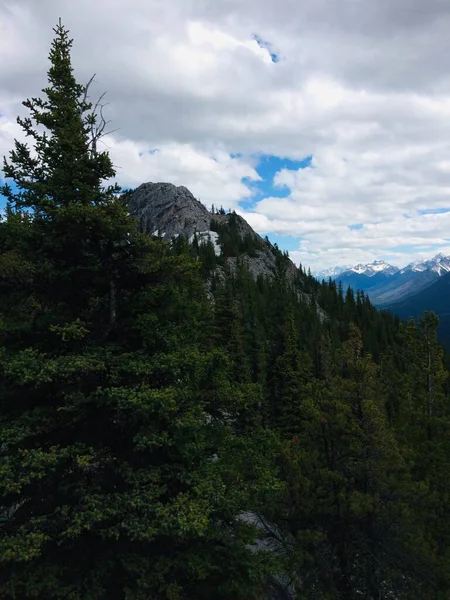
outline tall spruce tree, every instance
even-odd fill
[[[208,307],[196,266],[187,255],[175,256],[163,243],[140,234],[113,187],[103,183],[115,173],[108,153],[98,151],[95,135],[96,115],[86,98],[87,87],[77,84],[72,72],[68,31],[59,23],[50,54],[49,84],[42,98],[24,102],[31,116],[18,121],[35,146],[17,142],[4,166],[5,175],[13,180],[18,190],[6,185],[2,190],[8,199],[7,217],[0,231],[0,598],[119,600],[229,598],[253,598],[261,587],[265,557],[248,549],[254,530],[236,518],[240,512],[256,507],[275,486],[263,436],[254,430],[251,440],[236,436],[235,417],[255,394],[243,385],[236,391],[230,383],[230,364],[226,356],[206,343],[204,325]]]

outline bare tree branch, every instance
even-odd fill
[[[94,73],[88,82],[85,87],[83,99],[83,103],[84,105],[87,101],[89,89],[94,80],[96,76],[96,74]]]
[[[90,141],[89,143],[91,155],[97,154],[98,150],[97,151],[98,142],[104,137],[118,131],[118,129],[110,130],[106,131],[107,125],[111,122],[106,119],[103,113],[103,110],[109,103],[102,102],[106,95],[104,91],[99,97],[93,106],[89,121],[90,129]],[[95,79],[95,73],[87,83],[85,87],[83,99],[83,105],[88,104],[90,86],[91,86]]]

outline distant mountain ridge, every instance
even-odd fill
[[[389,275],[393,275],[398,272],[403,273],[410,271],[417,272],[422,272],[426,270],[431,270],[440,275],[450,271],[450,256],[447,256],[442,253],[439,253],[432,258],[422,261],[415,261],[408,264],[402,268],[393,265],[383,260],[375,260],[370,263],[364,264],[360,263],[356,265],[337,266],[316,272],[315,275],[318,279],[345,275],[353,273],[363,275],[372,276],[381,272]]]
[[[316,273],[316,277],[319,279],[331,277],[334,278],[338,276],[347,276],[352,274],[365,275],[369,277],[382,272],[393,274],[400,269],[382,260],[376,260],[367,264],[362,264],[362,263],[352,266],[338,267],[333,267]]]
[[[376,260],[371,263],[367,264],[359,264],[343,272],[343,274],[348,273],[354,273],[371,277],[378,273],[382,273],[392,275],[399,271],[398,268],[388,263],[383,260]]]
[[[400,301],[425,289],[441,277],[450,272],[450,257],[440,253],[429,260],[412,262],[401,269],[382,260],[376,260],[367,264],[359,264],[342,270],[339,268],[327,270],[329,274],[325,278],[331,277],[337,281],[340,281],[346,290],[349,286],[355,290],[361,290],[368,294],[373,304],[379,307],[384,307]],[[327,272],[323,271],[317,274],[317,277],[323,276]]]
[[[345,266],[341,266],[331,267],[327,269],[317,272],[313,272],[313,274],[318,280],[327,279],[330,277],[333,278],[350,269],[352,267],[349,265]]]
[[[391,312],[404,319],[412,317],[416,319],[426,311],[434,312],[439,318],[438,334],[445,347],[450,351],[450,272],[446,272],[429,286],[415,294],[409,296],[399,302],[390,305],[385,307]]]
[[[420,262],[415,262],[411,263],[401,270],[402,273],[407,271],[420,272],[430,270],[436,273],[440,276],[444,275],[446,273],[450,272],[450,256],[446,256],[441,253],[439,253],[431,259]]]

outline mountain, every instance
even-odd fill
[[[427,449],[426,426],[409,405],[420,406],[423,385],[412,377],[423,365],[423,335],[404,337],[396,319],[388,312],[375,310],[367,298],[340,295],[334,282],[322,283],[296,269],[280,251],[258,235],[236,213],[216,215],[208,211],[187,189],[167,184],[146,183],[127,196],[129,212],[139,219],[142,229],[171,243],[173,249],[189,239],[194,258],[207,259],[212,273],[224,273],[212,295],[213,340],[222,351],[228,352],[231,365],[227,380],[242,386],[249,382],[263,392],[237,422],[242,432],[254,437],[253,422],[260,409],[263,421],[279,434],[285,450],[281,462],[287,497],[277,495],[274,507],[264,500],[260,515],[248,510],[240,518],[255,519],[269,539],[257,540],[256,546],[265,550],[275,548],[286,560],[310,551],[312,568],[301,566],[300,573],[281,573],[275,583],[285,588],[283,592],[248,597],[268,598],[323,597],[330,587],[329,573],[337,569],[337,591],[333,598],[352,599],[352,587],[340,588],[343,577],[333,558],[340,555],[345,561],[344,574],[352,568],[351,586],[366,590],[365,573],[400,573],[400,585],[416,576],[415,561],[411,574],[404,567],[403,541],[397,515],[391,531],[390,514],[403,511],[392,502],[406,490],[412,522],[422,523],[423,508],[416,503],[419,486],[405,489],[404,464],[396,458],[407,451],[418,463],[426,450],[433,468],[426,463],[422,479],[428,482],[431,473],[442,473],[431,460],[445,455],[438,444]],[[428,269],[400,274],[398,269],[380,260],[368,265],[360,265],[341,274],[375,288],[393,280],[438,273]],[[291,288],[282,278],[275,278],[277,267],[282,260],[298,277]],[[368,504],[378,527],[389,534],[372,538],[364,517]],[[407,595],[389,586],[369,597],[423,597],[418,593]],[[254,275],[264,275],[255,282],[238,265],[244,258]],[[247,409],[235,387],[225,397],[239,400],[239,410]],[[255,459],[248,444],[242,452],[249,467]],[[316,302],[327,311],[328,319],[321,321],[314,307]],[[262,450],[270,456],[270,436],[264,431]],[[297,289],[314,299],[314,303],[298,302]],[[385,353],[388,358],[382,372],[373,364]],[[291,580],[300,582],[297,597],[288,588]],[[366,474],[377,470],[376,478],[368,489]],[[396,553],[389,553],[394,545],[401,548],[400,560],[395,567]],[[310,532],[317,535],[321,545],[309,544]],[[397,448],[393,433],[397,430],[404,446]],[[438,540],[445,521],[434,524]],[[301,537],[303,523],[307,523],[308,542]],[[434,505],[429,510],[431,524],[435,517]],[[303,590],[303,581],[312,581],[310,589]],[[414,528],[407,522],[401,526],[408,532]],[[342,531],[349,543],[342,549]],[[227,265],[236,269],[228,278]],[[430,526],[427,521],[423,526],[427,536]],[[308,494],[301,494],[306,480]],[[329,488],[330,478],[337,484]]]
[[[319,280],[328,280],[330,277],[334,279],[338,275],[351,268],[350,264],[345,266],[339,266],[333,267],[317,272],[313,272],[313,275]]]
[[[426,311],[433,311],[439,318],[439,323],[438,330],[440,338],[443,344],[450,350],[450,272],[446,272],[443,276],[438,279],[432,284],[416,294],[409,296],[402,301],[386,306],[389,311],[404,319],[412,317],[416,319]]]
[[[449,272],[450,272],[450,257],[439,253],[432,259],[420,262],[414,262],[408,265],[400,271],[401,273],[412,272],[418,273],[426,271],[430,271],[435,273],[439,276],[441,276]]]
[[[431,269],[427,269],[422,271],[411,271],[399,272],[390,278],[382,285],[373,289],[370,295],[372,302],[379,307],[384,307],[389,304],[400,301],[411,295],[413,295],[433,284],[439,277],[437,273]]]
[[[344,271],[340,273],[343,276],[345,276],[352,273],[360,275],[365,275],[372,278],[375,274],[383,273],[387,275],[392,275],[399,271],[398,268],[382,260],[376,260],[371,263],[367,264],[359,264]]]
[[[334,278],[340,281],[344,289],[350,288],[367,292],[370,296],[372,301],[376,304],[377,291],[385,288],[393,277],[399,272],[398,268],[382,260],[376,260],[371,263],[365,264],[359,264],[349,268]]]
[[[340,281],[345,290],[350,287],[356,290],[361,290],[368,294],[373,304],[383,308],[417,293],[431,285],[442,276],[450,271],[450,258],[441,253],[426,261],[413,262],[401,269],[379,259],[368,264],[359,264],[338,273],[333,278]]]
[[[352,267],[349,267],[337,273],[333,278],[341,282],[344,289],[350,288],[363,291],[371,294],[372,300],[372,292],[379,288],[383,288],[388,282],[391,277],[398,273],[398,268],[382,260],[376,260],[367,264],[358,264]]]
[[[335,279],[339,276],[347,278],[354,274],[359,275],[364,275],[368,277],[371,277],[376,274],[380,273],[393,274],[399,270],[398,268],[382,260],[376,260],[371,263],[365,264],[360,264],[353,266],[349,265],[332,267],[315,273],[315,275],[319,280],[326,279],[330,277]]]
[[[340,281],[345,291],[349,287],[355,290],[361,290],[370,294],[371,299],[373,298],[372,293],[379,288],[382,289],[389,283],[391,276],[382,272],[377,273],[373,275],[368,275],[364,273],[359,274],[351,271],[348,271],[334,278],[339,281]]]
[[[191,244],[196,239],[198,244],[205,245],[211,241],[216,256],[222,256],[229,269],[236,270],[238,260],[245,262],[254,277],[263,276],[273,277],[276,270],[278,249],[266,239],[261,238],[240,215],[235,213],[211,212],[184,186],[176,186],[170,183],[155,183],[149,182],[140,185],[137,189],[128,192],[124,195],[130,214],[138,219],[141,229],[151,235],[157,236],[169,242],[181,236],[187,238]],[[291,260],[287,259],[286,275],[292,279],[299,275],[299,271]],[[237,240],[238,256],[232,247]]]
[[[13,184],[0,187],[12,206],[0,223],[0,557],[0,596],[1,600],[72,599],[296,600],[301,598],[431,600],[450,598],[450,521],[447,507],[450,494],[450,405],[435,320],[429,319],[426,331],[373,307],[368,297],[348,292],[344,297],[335,282],[318,282],[267,240],[261,239],[236,213],[212,215],[185,188],[149,183],[119,199],[103,182],[116,175],[107,151],[96,152],[98,128],[83,86],[75,81],[70,59],[71,40],[60,20],[50,54],[51,65],[45,98],[25,101],[31,116],[18,121],[34,146],[17,141],[3,169]],[[327,311],[328,319],[322,319],[317,305]]]
[[[136,189],[125,194],[126,200],[130,214],[138,219],[142,230],[170,242],[180,236],[187,238],[191,244],[195,241],[201,245],[206,245],[210,242],[217,257],[221,257],[230,270],[235,270],[239,261],[245,262],[254,277],[263,276],[273,277],[276,270],[278,249],[257,234],[243,218],[235,213],[211,213],[185,186],[176,186],[170,183],[155,183],[149,182],[141,185]],[[441,275],[450,271],[450,258],[439,254],[432,259],[422,262],[412,263],[401,269],[379,259],[367,264],[358,264],[352,267],[333,267],[315,275],[323,279],[331,278],[341,282],[344,289],[350,287],[356,290],[361,290],[368,294],[373,304],[380,307],[386,307],[426,288],[434,283]],[[293,279],[299,275],[298,268],[287,258],[287,276]],[[229,250],[236,240],[241,239],[238,256]],[[237,239],[232,242],[230,236]]]
[[[210,230],[211,214],[192,194],[185,186],[178,186],[168,183],[144,183],[131,193],[127,193],[127,203],[131,214],[139,220],[142,230],[152,235],[157,235],[167,242],[181,234],[189,238],[196,232],[202,232]]]

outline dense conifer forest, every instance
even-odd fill
[[[295,598],[317,600],[444,600],[450,598],[450,415],[448,380],[433,314],[425,314],[417,326],[375,309],[363,293],[344,292],[333,281],[319,282],[301,267],[294,277],[286,277],[287,254],[271,245],[277,263],[274,277],[252,277],[242,255],[253,256],[262,240],[237,235],[233,220],[216,227],[224,252],[217,257],[212,244],[189,243],[181,236],[170,245],[140,232],[116,186],[107,184],[116,174],[107,152],[98,146],[98,116],[85,87],[76,82],[70,62],[71,40],[61,23],[56,28],[44,96],[24,102],[30,117],[18,119],[32,146],[18,142],[4,163],[4,173],[15,185],[1,188],[9,203],[0,226],[0,598],[10,600],[170,600]],[[238,257],[235,270],[227,267],[228,256]]]

